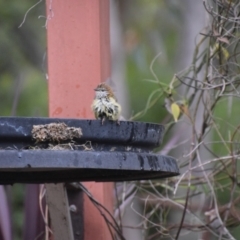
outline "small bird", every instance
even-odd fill
[[[119,119],[121,112],[121,107],[113,93],[112,89],[105,83],[100,83],[95,90],[95,97],[91,106],[93,113],[94,111],[95,117],[96,119],[100,119],[103,126],[103,122],[107,119],[115,121],[117,121],[118,126],[119,124]]]

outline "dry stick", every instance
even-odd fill
[[[188,172],[193,170],[199,168],[208,164],[210,164],[217,161],[227,160],[231,159],[231,156],[227,156],[229,155],[226,156],[217,158],[211,159],[205,162],[200,165],[197,165],[193,167],[192,168],[185,171],[179,179],[181,179],[177,181],[176,186],[178,186],[180,181],[181,181]],[[234,155],[233,157],[238,158],[240,158],[240,154],[236,154],[238,155]]]
[[[179,238],[180,232],[181,231],[184,220],[185,219],[186,211],[188,204],[189,195],[191,184],[191,171],[188,176],[188,185],[186,198],[184,207],[182,216],[180,224],[175,238],[177,240]],[[190,157],[189,165],[189,169],[191,169],[192,160]]]
[[[135,209],[134,210],[133,204],[132,202],[131,207],[131,209],[139,216],[143,218],[144,218],[145,221],[152,224],[154,228],[155,227],[158,227],[163,228],[161,225],[157,224],[150,220],[148,220],[150,219],[146,217],[141,214]],[[167,235],[172,239],[173,239],[169,234]],[[145,229],[147,229],[146,227]]]
[[[41,236],[46,232],[43,231],[37,235],[34,239],[35,240],[39,240]],[[42,239],[42,238],[41,237],[41,239]]]
[[[237,54],[235,53],[238,45],[240,42],[240,41],[238,41],[235,46],[233,52],[236,54],[233,55],[235,59],[236,64],[238,62],[237,58]],[[239,65],[237,65],[238,69],[240,68]]]
[[[184,82],[181,78],[176,75],[178,74],[175,74],[176,78],[184,85],[190,87],[188,88],[192,88],[196,90],[199,90],[199,88],[192,85]],[[185,78],[193,80],[193,79],[186,77]]]
[[[42,183],[40,186],[39,195],[39,204],[40,212],[42,216],[45,226],[45,238],[46,240],[48,239],[49,231],[52,235],[53,233],[50,227],[49,227],[47,214],[48,210],[48,207],[46,203],[46,205],[45,214],[43,208],[42,201],[45,195],[46,191],[45,187]]]
[[[123,196],[125,197],[123,197],[121,206],[119,206],[119,209],[115,209],[114,215],[115,219],[118,215],[120,210],[121,213],[123,213],[123,211],[130,202],[134,197],[136,194],[137,190],[134,190],[135,186],[133,183],[130,187],[128,187],[126,195]]]
[[[203,171],[204,176],[207,182],[213,196],[215,208],[216,215],[220,223],[223,225],[223,223],[221,219],[217,208],[218,204],[217,203],[217,199],[212,185],[209,179],[209,178],[204,170],[203,165],[201,160],[199,151],[197,149],[197,157],[199,161],[199,163]],[[227,229],[225,229],[225,230],[227,234],[230,238],[230,239],[234,239]]]
[[[221,170],[225,169],[226,171],[226,175],[227,173],[228,177],[230,177],[230,173],[228,171],[226,163],[222,161],[219,162],[222,164],[223,168],[221,168]],[[204,147],[214,156],[216,157],[214,158],[219,158],[219,156],[217,155],[203,143]],[[217,170],[215,172],[211,173],[210,177],[213,177],[220,172],[217,168]]]
[[[182,204],[175,202],[177,201],[172,200],[169,198],[165,198],[157,189],[153,188],[155,191],[157,195],[154,194],[154,193],[147,190],[143,188],[142,187],[142,191],[144,191],[156,198],[159,199],[156,201],[159,201],[164,204],[165,202],[169,203],[169,206],[172,207],[176,207],[182,210],[184,210],[184,206]],[[201,225],[197,227],[201,227],[203,226],[214,235],[217,236],[214,231],[213,231],[207,226],[205,226],[204,222],[200,219],[191,211],[190,211],[187,207],[186,212],[198,220],[201,224]],[[147,219],[147,221],[148,221],[154,225],[156,225],[156,224]],[[177,225],[176,227],[173,228],[177,228]],[[182,225],[185,226],[185,225],[186,224]],[[191,196],[190,194],[189,197]]]
[[[49,5],[49,10],[48,8],[49,13],[46,18],[45,26],[44,26],[47,30],[48,25],[48,21],[52,19],[54,16],[53,7],[52,9],[53,1],[54,0],[50,0]]]
[[[225,224],[228,218],[230,211],[231,208],[233,204],[234,193],[236,188],[237,175],[236,170],[237,169],[236,158],[234,157],[233,148],[233,144],[230,145],[231,150],[232,162],[232,184],[230,198],[227,208],[224,218],[223,222],[225,226]],[[239,125],[236,130],[234,132],[232,136],[232,137],[231,141],[233,142],[233,140],[237,132],[239,131],[240,127]],[[220,237],[222,237],[222,231],[220,234]]]
[[[211,109],[212,110],[214,106],[215,106],[219,99],[218,97],[212,106]],[[205,129],[206,128],[202,128],[202,133],[204,133]],[[202,123],[206,123],[206,121],[208,117],[204,119],[206,120]],[[206,74],[208,72],[206,69]],[[224,91],[224,88],[221,90]],[[201,98],[200,96],[199,101]],[[223,85],[223,87],[224,87],[224,86]],[[195,113],[196,113],[196,112],[195,111]],[[201,165],[202,165],[202,164],[201,163]],[[233,191],[232,190],[232,192],[233,192]]]
[[[191,184],[191,172],[189,172],[188,179],[188,185],[186,198],[183,212],[182,217],[179,228],[178,229],[176,236],[176,240],[179,238],[180,232],[182,228],[184,220],[186,214],[186,210],[188,206],[189,195]],[[193,119],[190,119],[192,123],[192,133],[193,131],[192,141],[194,144],[197,134],[197,132],[194,126],[194,121],[196,118],[197,110],[199,106],[200,102],[200,98],[201,100],[203,96],[203,91],[201,91],[200,95],[198,98],[197,104],[195,109],[196,109],[193,115]],[[189,163],[189,169],[191,169],[192,160],[193,160],[195,156],[194,149],[194,147],[191,152],[191,155]],[[206,72],[207,72],[208,71],[209,59],[208,62],[206,69]],[[202,80],[206,79],[207,73],[206,73],[205,74],[205,78]],[[193,148],[193,145],[192,146]]]
[[[19,28],[21,28],[23,24],[24,24],[28,13],[35,7],[43,1],[41,0],[38,1],[38,2],[28,9],[24,16],[24,18],[22,22],[18,27]]]
[[[121,233],[122,235],[122,220],[120,208],[120,204],[119,200],[118,193],[116,185],[116,183],[114,183],[114,188],[116,197],[118,212],[119,221],[120,225]]]
[[[17,108],[19,101],[20,95],[22,90],[23,80],[23,74],[19,74],[21,75],[15,80],[16,82],[16,84],[14,96],[13,103],[12,102],[11,116],[16,116]]]
[[[110,226],[114,229],[120,238],[122,240],[126,240],[122,234],[121,233],[121,228],[120,230],[116,221],[112,215],[106,207],[105,207],[97,201],[87,189],[85,186],[80,183],[79,184],[79,188],[87,195],[90,200],[97,208],[104,219],[107,225],[109,230],[113,240],[113,234],[110,228]],[[113,222],[113,223],[109,220],[108,219],[104,213],[102,212],[101,208],[108,214]],[[114,222],[114,226],[113,224]]]

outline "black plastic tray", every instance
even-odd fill
[[[0,184],[27,183],[38,183],[84,181],[124,181],[148,179],[156,179],[174,176],[179,174],[179,170],[175,159],[171,157],[152,153],[151,150],[155,148],[161,144],[164,128],[162,125],[147,123],[122,121],[118,126],[116,122],[106,121],[102,126],[100,121],[96,120],[63,119],[45,118],[20,118],[2,117],[0,120]],[[64,123],[70,127],[82,128],[82,136],[71,141],[58,142],[52,143],[47,142],[37,143],[32,137],[32,132],[33,125],[51,124],[49,123]],[[56,149],[47,149],[49,144],[62,146],[69,144],[70,149],[54,150]],[[84,144],[88,144],[87,149]]]

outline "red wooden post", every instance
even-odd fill
[[[47,0],[47,14],[49,18],[47,28],[48,62],[49,88],[49,113],[50,117],[80,118],[93,118],[90,106],[94,96],[94,89],[98,83],[107,79],[110,75],[110,49],[109,26],[109,0],[83,0],[79,1],[75,0],[61,0],[55,1]],[[104,240],[110,239],[110,235],[103,219],[94,206],[85,197],[84,204],[84,218],[85,240],[91,240],[95,239]],[[112,206],[112,184],[100,183],[92,183],[85,184],[94,197],[111,210]]]

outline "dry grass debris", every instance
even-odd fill
[[[36,140],[37,143],[42,142],[50,142],[59,143],[65,141],[70,141],[74,139],[75,138],[81,138],[82,134],[82,129],[80,128],[73,127],[69,127],[64,123],[49,123],[51,124],[37,125],[33,125],[32,134],[33,139]]]

